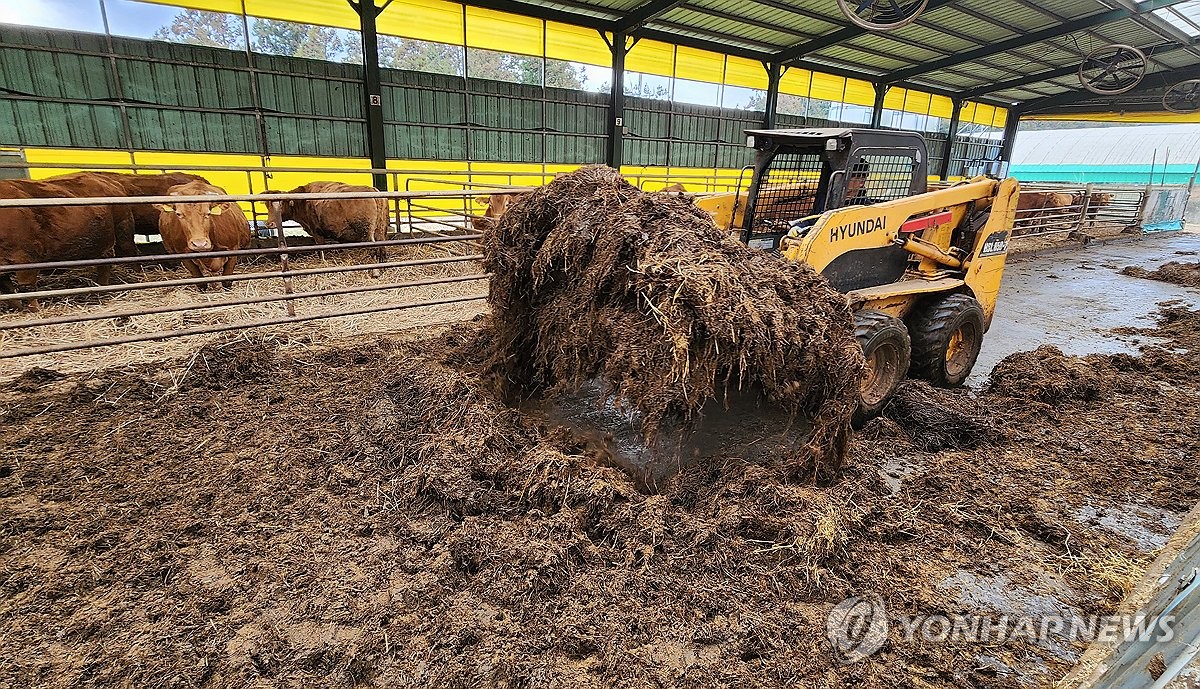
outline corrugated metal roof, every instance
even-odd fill
[[[1169,152],[1169,159],[1178,163],[1194,163],[1200,159],[1200,125],[1143,125],[1119,127],[1021,132],[1015,142],[1012,165],[1146,165],[1156,159],[1160,165]]]
[[[1145,48],[1183,40],[1154,16],[1155,22],[1119,16],[1139,7],[1146,16],[1172,0],[1137,0],[1136,5],[1118,0],[952,0],[928,9],[917,22],[888,33],[855,28],[832,0],[686,0],[676,3],[653,0],[513,0],[510,11],[534,14],[543,8],[554,8],[560,14],[545,17],[559,22],[571,14],[592,20],[592,28],[611,29],[612,24],[596,27],[596,16],[617,21],[633,12],[650,15],[640,29],[635,27],[632,33],[669,41],[673,35],[686,45],[767,61],[800,59],[805,66],[826,65],[839,75],[925,87],[952,96],[959,92],[972,92],[969,97],[994,104],[1029,103],[1050,95],[1072,92],[1085,94],[1073,75],[1046,82],[1033,81],[993,93],[985,90],[990,84],[1015,81],[1076,66],[1092,49],[1113,43],[1125,43]],[[1190,77],[1200,77],[1200,50],[1181,50],[1153,54],[1149,73],[1180,70]],[[1023,40],[1036,32],[1056,35],[1047,40]],[[989,48],[1000,42],[1017,44],[1003,52]],[[1068,106],[1071,99],[1064,97],[1051,101],[1055,108]],[[835,32],[845,38],[829,46],[826,39]],[[495,8],[496,0],[464,0]],[[1111,21],[1083,26],[1079,25],[1099,16]],[[1189,8],[1200,5],[1200,0],[1177,0]],[[1121,102],[1136,102],[1137,91]],[[1048,112],[1043,102],[1036,112]]]

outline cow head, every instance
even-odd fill
[[[269,200],[265,202],[269,209],[272,205],[278,209],[280,222],[284,222],[293,220],[293,210],[297,201],[289,200]],[[264,190],[262,194],[271,194],[300,193],[306,191],[303,187],[288,192],[277,190]],[[274,229],[278,226],[274,219],[274,214],[268,212],[268,219],[266,223],[266,228]]]
[[[484,217],[489,218],[499,218],[505,211],[510,203],[518,198],[519,194],[503,193],[477,197],[476,196],[475,203],[486,206]]]
[[[178,225],[183,230],[189,251],[204,252],[213,250],[212,233],[214,220],[231,208],[232,204],[228,202],[190,202],[186,203],[153,204],[161,213],[175,215]],[[194,192],[173,190],[169,194],[174,196],[206,194],[219,195],[220,192],[206,191]]]

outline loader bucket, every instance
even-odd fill
[[[564,427],[574,433],[602,463],[623,469],[641,485],[653,491],[671,476],[686,467],[705,461],[732,459],[766,462],[800,450],[808,438],[810,424],[805,420],[792,418],[784,411],[766,402],[758,392],[731,393],[724,402],[714,400],[702,407],[701,416],[687,425],[677,421],[662,428],[652,443],[646,443],[637,411],[620,408],[604,396],[604,386],[593,379],[574,394],[559,393],[529,402],[524,411],[554,426]]]

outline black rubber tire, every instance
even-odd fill
[[[853,425],[858,429],[869,420],[878,416],[894,394],[899,384],[906,378],[910,362],[911,346],[908,330],[902,320],[879,311],[864,309],[855,313],[855,336],[868,364],[868,373],[860,385],[859,403],[853,418]]]
[[[962,385],[969,375],[978,357],[985,330],[985,318],[983,308],[975,298],[966,294],[952,294],[931,300],[920,306],[909,318],[912,352],[910,376],[926,380],[937,387],[956,387]]]

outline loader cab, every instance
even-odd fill
[[[800,129],[746,130],[747,145],[756,151],[753,180],[747,199],[748,205],[742,229],[742,240],[750,246],[777,251],[782,238],[795,228],[804,226],[806,219],[848,205],[867,205],[906,197],[927,192],[927,145],[919,134],[900,131],[844,128],[840,129]]]

